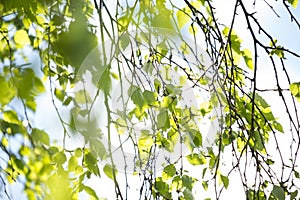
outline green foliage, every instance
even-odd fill
[[[298,5],[298,0],[288,0],[288,2],[292,5],[294,9],[296,9]]]
[[[293,96],[294,95],[298,101],[300,101],[300,82],[294,82],[296,83],[292,83],[290,86],[290,88],[289,88]]]
[[[106,164],[103,169],[104,173],[111,179],[114,180],[114,176],[118,175],[117,174],[117,170],[115,168],[108,164]]]
[[[0,89],[1,87],[0,94],[0,101],[2,109],[5,105],[6,105],[13,99],[16,94],[16,91],[12,83],[10,79],[10,81],[6,81],[5,77],[1,76],[0,77]]]
[[[299,135],[298,104],[289,104],[281,82],[290,81],[285,60],[298,54],[280,45],[256,17],[256,12],[250,11],[244,1],[236,3],[230,26],[218,18],[218,10],[214,8],[216,1],[184,1],[148,0],[127,2],[115,1],[115,7],[108,7],[108,1],[97,2],[88,0],[46,1],[2,1],[0,5],[0,125],[1,167],[0,177],[4,194],[8,199],[7,187],[16,182],[23,184],[23,192],[27,199],[79,199],[82,192],[94,199],[101,199],[98,195],[115,192],[117,199],[131,199],[131,186],[128,180],[131,176],[130,166],[134,165],[134,174],[139,175],[140,199],[196,199],[194,184],[200,182],[204,190],[214,189],[216,197],[221,198],[222,189],[229,189],[230,177],[233,172],[239,174],[248,199],[298,199],[299,177],[297,162]],[[261,89],[256,78],[263,67],[272,64],[277,84],[273,89]],[[269,97],[265,92],[275,92],[283,103],[290,127],[286,127],[268,102]],[[101,190],[86,183],[92,178],[103,181],[100,170],[114,183],[114,190]],[[47,114],[50,107],[55,110],[59,124],[58,134],[40,126],[39,121],[53,123]],[[277,4],[284,6],[293,24],[299,24],[289,7],[297,8],[299,0],[288,0]],[[246,20],[249,39],[242,37],[236,20],[238,16]],[[289,87],[292,96],[300,102],[300,82],[292,82]],[[288,159],[281,146],[281,138],[288,138],[290,152]],[[48,91],[49,104],[42,109],[38,97]],[[208,134],[217,135],[210,142],[201,123],[206,125],[213,124]],[[44,110],[43,119],[35,120],[37,111]],[[199,174],[189,174],[190,168],[199,170]],[[114,157],[115,152],[122,152],[122,158]],[[183,95],[189,89],[193,89],[193,94]],[[115,94],[115,82],[121,94]],[[80,142],[73,145],[72,138],[77,138]],[[271,60],[259,60],[265,56],[259,54],[264,54]],[[202,96],[203,91],[209,92],[209,97]],[[126,183],[120,181],[119,177],[124,175]],[[284,70],[285,77],[278,71],[280,67]],[[211,62],[206,64],[206,53]],[[249,40],[254,45],[247,47]],[[119,168],[122,161],[125,168]],[[271,10],[278,12],[267,3]],[[67,115],[63,110],[71,110]],[[266,43],[264,37],[272,42]],[[133,152],[127,154],[130,147]],[[233,158],[226,158],[230,153]],[[94,53],[96,58],[90,58]]]
[[[275,185],[274,184],[273,189],[269,198],[269,199],[280,200],[284,200],[285,198],[285,193],[284,188],[283,188],[279,186]]]

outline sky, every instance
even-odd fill
[[[277,1],[271,2],[282,18],[277,18],[272,12],[270,8],[262,1],[257,1],[256,9],[258,10],[256,17],[263,22],[263,27],[265,27],[278,39],[279,43],[296,52],[300,52],[300,40],[295,24],[287,23],[286,20],[289,19],[287,12],[279,8]],[[42,129],[49,133],[54,134],[50,137],[60,139],[61,137],[61,126],[54,108],[51,102],[51,98],[48,90],[47,94],[43,95],[37,99],[38,108],[33,120]],[[113,181],[106,177],[102,171],[101,181],[100,179],[94,177],[85,183],[95,188],[100,197],[106,197],[108,200],[114,198],[115,193],[106,193],[100,188],[105,188],[105,191],[114,191],[114,186]],[[232,16],[232,12],[235,1],[231,0],[218,0],[214,5],[216,9],[216,15],[222,24],[230,24]],[[240,183],[238,174],[234,174],[230,178],[229,188],[223,192],[222,199],[232,199],[232,195],[234,191],[234,199],[243,199],[244,195],[242,186],[236,187],[242,184],[234,184],[236,181]],[[262,88],[274,87],[274,82],[273,75],[269,73],[271,68],[267,65],[259,68],[258,79],[258,86]],[[244,20],[239,17],[236,22],[235,30],[239,36],[243,39],[243,45],[248,47],[251,43],[246,39],[249,37]],[[273,94],[266,94],[265,97],[270,104],[275,115],[276,116],[285,116],[285,111],[277,98],[273,98]],[[290,59],[287,61],[292,81],[300,81],[299,59]],[[130,199],[136,199],[139,195],[138,191],[139,185],[135,183],[140,182],[138,175],[130,178]],[[203,199],[201,182],[195,184],[196,199]],[[16,188],[20,188],[20,185],[16,187],[17,183],[15,186],[12,186],[11,191],[15,199],[25,199],[19,192],[16,192]],[[190,168],[190,173],[200,177],[199,168]],[[61,106],[58,107],[64,117],[67,117],[68,109]],[[76,138],[71,141],[70,145],[74,145],[82,143],[80,138]],[[288,122],[287,118],[280,119],[284,127]],[[300,19],[300,8],[298,7],[296,11],[298,19]],[[120,182],[124,181],[124,176],[120,172],[119,177]],[[38,62],[37,57],[30,57],[34,62]],[[49,83],[46,83],[46,88],[49,88]],[[81,196],[81,199],[86,199],[86,196]],[[282,140],[288,143],[283,136]],[[46,115],[47,120],[44,119]]]

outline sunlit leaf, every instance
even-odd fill
[[[41,144],[48,145],[49,147],[50,141],[49,135],[45,132],[45,131],[37,129],[33,129],[31,136],[33,141],[37,144]]]
[[[64,152],[62,151],[60,151],[56,153],[53,158],[56,163],[61,164],[65,163],[67,160],[67,158]]]
[[[21,123],[19,119],[18,118],[18,113],[17,115],[16,111],[12,110],[7,110],[9,111],[5,111],[3,114],[3,117],[4,121],[15,124],[19,124]]]
[[[139,149],[147,151],[152,145],[153,145],[154,141],[151,136],[143,136],[139,138],[138,141],[138,145]]]
[[[85,185],[84,184],[83,188],[87,194],[88,194],[94,198],[94,199],[98,200],[99,199],[95,191],[93,191],[95,190],[90,187]]]
[[[296,9],[298,5],[298,0],[288,0],[288,2],[292,5],[294,9]]]
[[[178,10],[176,13],[176,15],[178,23],[179,28],[182,29],[187,23],[190,19],[190,16],[188,14],[181,10]]]
[[[103,169],[104,172],[107,176],[108,177],[111,179],[114,179],[114,174],[117,175],[117,169],[112,167],[111,165],[107,164],[106,164]]]
[[[208,188],[208,182],[207,181],[203,181],[202,184],[203,187],[206,192]]]
[[[242,53],[243,53],[243,56],[246,64],[249,69],[253,70],[254,66],[252,56],[252,52],[248,49],[244,49]]]
[[[30,40],[26,31],[24,30],[20,30],[16,31],[16,32],[14,36],[14,41],[18,44],[22,46],[29,44],[30,44]]]
[[[167,180],[173,177],[176,173],[176,169],[174,165],[172,164],[169,165],[165,167],[164,168],[162,178],[163,176],[163,180]]]
[[[290,89],[291,93],[295,96],[298,101],[300,102],[300,82],[295,82],[290,85]]]
[[[77,166],[78,166],[78,162],[77,157],[73,156],[70,158],[69,157],[68,166],[68,170],[71,171],[75,171]]]
[[[59,88],[55,88],[54,93],[57,98],[61,101],[63,101],[65,96],[65,92],[62,90],[57,89]]]
[[[191,163],[193,165],[201,165],[206,163],[206,161],[205,157],[202,156],[204,155],[194,153],[192,154],[191,154],[187,156],[186,157],[190,164]]]

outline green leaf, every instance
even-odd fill
[[[67,160],[67,158],[63,151],[59,151],[61,152],[57,152],[53,157],[54,161],[59,164],[62,164],[66,162]]]
[[[182,178],[182,182],[183,186],[189,189],[190,190],[192,190],[194,182],[195,182],[195,179],[189,176],[185,175],[183,175]]]
[[[125,50],[129,44],[130,42],[130,37],[128,33],[123,33],[125,34],[122,34],[119,40],[120,44],[122,49]]]
[[[163,176],[163,180],[167,180],[173,177],[176,173],[176,169],[174,165],[172,164],[169,165],[164,168],[162,178]]]
[[[80,104],[84,104],[92,101],[90,96],[89,95],[88,91],[82,89],[82,90],[77,91],[75,94],[75,98],[76,102]]]
[[[182,93],[181,89],[180,89],[172,84],[168,84],[166,85],[166,89],[168,93],[168,94],[173,95],[180,95]]]
[[[229,180],[227,176],[220,175],[222,183],[223,183],[225,188],[227,189],[229,184]]]
[[[75,156],[77,157],[81,157],[82,155],[82,149],[81,148],[77,148],[74,153]]]
[[[63,103],[64,106],[68,106],[73,99],[73,98],[69,96],[68,98],[67,96],[67,98]]]
[[[208,188],[208,182],[207,181],[203,181],[202,184],[203,187],[206,192]]]
[[[90,171],[96,175],[96,176],[100,176],[100,172],[97,164],[98,161],[97,160],[91,152],[89,152],[85,154],[84,161],[86,165],[86,166],[89,170]]]
[[[181,10],[178,10],[176,13],[176,15],[178,23],[179,29],[181,29],[186,25],[189,20],[190,22],[190,18],[188,14]]]
[[[92,153],[98,157],[103,160],[106,158],[107,154],[106,149],[103,143],[98,139],[93,139],[91,140],[90,141],[90,146]]]
[[[134,104],[138,106],[140,109],[141,111],[142,109],[145,104],[145,100],[140,89],[139,88],[135,90],[132,95],[131,98]]]
[[[16,112],[17,111],[12,110],[7,110],[9,111],[5,111],[3,114],[3,120],[7,122],[12,124],[16,124],[20,125],[21,123],[18,118],[18,116]]]
[[[2,76],[0,76],[0,89],[1,87],[0,94],[0,105],[3,107],[9,103],[14,97],[16,93],[16,91],[12,84],[8,81]]]
[[[293,96],[295,96],[298,101],[300,102],[300,82],[294,82],[296,83],[292,83],[290,86],[290,90]]]
[[[97,200],[99,199],[95,191],[93,190],[95,189],[90,188],[92,187],[86,186],[84,184],[83,188],[87,194],[88,194]]]
[[[266,162],[267,165],[273,165],[275,162],[271,159],[267,159]]]
[[[294,173],[295,177],[299,179],[300,177],[300,175],[298,171],[294,171]]]
[[[191,163],[193,165],[198,166],[196,165],[201,165],[206,163],[206,160],[204,156],[199,154],[193,153],[187,156],[186,157],[189,163]]]
[[[26,31],[24,30],[20,30],[16,31],[16,32],[14,36],[14,40],[16,44],[23,46],[29,44],[30,44],[30,40]]]
[[[108,95],[110,92],[112,85],[111,81],[110,72],[109,68],[106,68],[101,77],[99,81],[99,89],[101,89],[104,93],[104,94]]]
[[[275,200],[285,200],[285,192],[283,188],[279,186],[275,185],[274,184],[271,194],[272,195],[277,199]]]
[[[185,200],[194,200],[194,197],[191,191],[192,190],[190,190],[186,188],[183,193],[184,197]]]
[[[44,85],[43,84],[41,80],[37,77],[36,77],[34,72],[33,69],[29,68],[25,68],[21,70],[20,73],[16,71],[16,77],[15,81],[18,88],[18,95],[26,100],[33,101],[34,97],[45,91]]]
[[[65,92],[62,90],[58,90],[60,89],[55,88],[54,93],[57,98],[61,101],[63,101],[65,96]]]
[[[45,131],[41,130],[35,128],[35,130],[34,128],[31,134],[32,140],[37,144],[43,144],[49,146],[50,144],[50,140],[49,136]]]
[[[174,27],[172,23],[172,12],[170,10],[166,9],[160,9],[158,14],[153,17],[151,21],[152,27],[156,27],[165,29],[174,30]]]
[[[292,200],[296,199],[296,198],[298,194],[298,190],[293,191],[295,192],[291,192],[290,196],[290,200]]]
[[[161,178],[157,178],[154,184],[154,188],[165,198],[167,199],[171,199],[171,193],[169,191],[169,185],[163,181],[162,180]]]
[[[143,65],[143,70],[148,73],[151,74],[152,74],[153,70],[154,70],[154,66],[152,62],[149,61]]]
[[[161,86],[161,82],[157,79],[155,79],[154,82],[155,89],[157,92],[158,94],[160,92]]]
[[[143,96],[146,101],[148,105],[153,105],[156,101],[156,97],[157,99],[156,93],[155,93],[151,91],[146,90],[143,92]]]
[[[73,156],[71,156],[68,162],[68,169],[70,172],[75,171],[76,167],[78,166],[78,162],[77,157]]]
[[[244,49],[242,53],[246,64],[249,69],[253,70],[254,66],[252,56],[252,52],[248,49]]]
[[[158,115],[157,116],[157,127],[158,129],[167,130],[170,126],[170,122],[168,112],[166,109],[161,109]]]
[[[114,178],[114,172],[116,176],[117,174],[117,169],[112,167],[111,165],[107,164],[106,164],[103,169],[104,172],[107,176],[108,177],[113,180]]]
[[[202,134],[198,131],[193,129],[189,129],[188,131],[192,140],[193,144],[197,147],[201,147],[202,145]]]
[[[282,133],[284,133],[284,132],[283,128],[281,124],[275,121],[274,120],[273,126],[274,124],[275,129]]]
[[[298,4],[298,0],[288,0],[288,2],[292,5],[294,9],[296,9]]]
[[[138,141],[138,146],[140,150],[144,151],[148,151],[151,146],[153,145],[154,141],[152,137],[150,136],[143,136],[139,138]]]

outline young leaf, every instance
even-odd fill
[[[98,200],[99,199],[95,191],[93,190],[95,189],[90,188],[92,187],[86,186],[84,184],[83,188],[87,194],[88,194],[94,198],[94,199]]]
[[[182,10],[178,10],[176,14],[177,19],[178,23],[179,29],[182,29],[187,23],[190,19],[189,15]]]
[[[208,188],[208,182],[207,181],[203,181],[202,184],[203,187],[206,192]]]
[[[61,152],[57,152],[53,157],[54,161],[59,164],[62,164],[66,162],[67,160],[67,158],[63,151],[59,151]]]
[[[252,52],[248,49],[244,49],[242,53],[246,64],[249,69],[253,70],[254,66],[252,58]]]
[[[223,183],[225,188],[227,189],[229,184],[229,180],[227,176],[220,175],[222,183]]]
[[[14,36],[14,39],[15,43],[20,45],[23,46],[29,44],[30,44],[30,40],[26,31],[24,30],[20,30],[16,31],[16,32]]]
[[[294,9],[296,9],[298,4],[298,0],[288,0],[288,2],[292,5]]]
[[[282,133],[284,133],[284,132],[283,128],[281,124],[275,121],[274,120],[273,126],[274,124],[275,129]]]
[[[61,101],[63,101],[65,96],[65,92],[62,90],[58,90],[60,89],[55,88],[54,93],[57,98]]]
[[[298,101],[300,102],[300,82],[294,82],[296,83],[292,83],[290,86],[290,90],[293,96],[295,96]]]
[[[194,153],[192,154],[191,154],[187,156],[186,157],[189,163],[191,163],[193,165],[201,165],[206,163],[206,162],[205,158],[201,155]]]
[[[5,111],[3,114],[3,117],[4,121],[5,121],[12,124],[19,124],[21,123],[19,119],[18,120],[18,116],[16,112],[17,111],[11,110],[7,110],[9,111]]]
[[[108,164],[106,164],[103,169],[104,172],[107,176],[108,177],[113,180],[114,178],[114,172],[116,176],[117,172],[117,169],[116,168],[112,168],[112,166]]]

